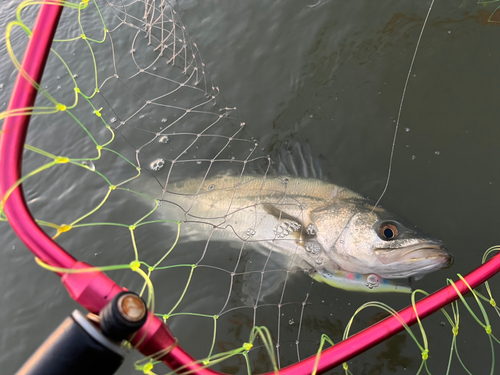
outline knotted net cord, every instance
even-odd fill
[[[253,208],[268,176],[273,176],[270,158],[246,132],[244,123],[239,119],[235,108],[227,106],[208,77],[196,44],[191,41],[175,10],[166,2],[141,2],[105,4],[81,3],[79,8],[66,12],[54,40],[53,51],[48,63],[60,65],[57,76],[44,79],[40,91],[46,94],[36,104],[52,114],[48,127],[34,126],[29,136],[27,149],[54,160],[49,168],[39,165],[40,159],[27,159],[25,163],[28,176],[35,175],[50,186],[42,195],[55,197],[58,202],[42,215],[52,216],[50,222],[40,218],[39,223],[54,231],[54,238],[66,248],[97,265],[120,269],[118,258],[141,266],[153,282],[155,293],[154,311],[165,320],[187,349],[194,334],[204,341],[190,350],[196,357],[209,358],[217,352],[234,350],[249,338],[253,327],[264,325],[271,328],[278,367],[283,365],[280,354],[284,343],[289,343],[294,357],[300,358],[300,328],[312,281],[307,275],[299,283],[299,298],[287,284],[288,276],[296,270],[282,262],[272,250],[259,254],[246,244],[257,234],[251,223],[242,233],[235,231],[229,217],[236,212]],[[188,200],[220,187],[209,181],[221,175],[232,177],[235,192],[222,212],[196,212]],[[256,195],[248,206],[233,204],[239,183],[250,183],[246,176],[259,181]],[[63,128],[76,143],[71,147],[54,138],[52,144],[43,137],[43,147],[37,143],[45,132]],[[266,347],[256,344],[250,355],[268,358],[259,371],[273,370]],[[241,325],[236,340],[230,343],[220,338],[220,332],[230,331],[236,320]],[[72,204],[71,184],[80,187],[85,182],[80,204]],[[47,122],[46,113],[33,115],[32,124]],[[83,58],[74,67],[66,64],[76,52]],[[187,193],[183,185],[187,177],[192,179],[188,199],[179,199]],[[229,230],[234,236],[231,245],[220,241]],[[125,273],[122,283],[133,289],[134,281]],[[281,274],[276,288],[267,296],[271,284],[277,274]],[[201,227],[202,239],[192,233],[190,226]],[[58,173],[66,174],[64,181],[53,183]],[[246,358],[236,359],[239,367],[246,368]],[[294,326],[294,330],[284,335],[282,326]],[[101,19],[100,28],[94,27],[97,16]],[[282,179],[282,192],[286,194],[286,180]],[[35,200],[31,204],[36,216],[38,208]],[[86,243],[84,247],[75,250],[76,243]],[[146,241],[159,234],[160,241]],[[120,249],[114,255],[108,248]],[[89,236],[97,239],[88,243]]]

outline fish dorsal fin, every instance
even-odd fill
[[[291,141],[285,142],[278,148],[276,158],[278,174],[306,178],[311,178],[323,180],[323,173],[318,158],[314,159],[311,152],[311,148],[308,142],[300,143],[293,139]]]

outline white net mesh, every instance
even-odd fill
[[[241,347],[256,325],[270,328],[279,367],[301,359],[300,347],[309,341],[301,338],[301,327],[312,279],[297,270],[295,262],[259,244],[286,240],[277,232],[271,239],[262,235],[261,206],[270,199],[285,205],[301,205],[300,200],[287,194],[287,180],[273,173],[270,158],[247,133],[235,109],[226,105],[218,91],[208,78],[196,44],[192,42],[174,9],[166,2],[111,3],[97,7],[93,4],[62,19],[53,48],[58,53],[51,56],[48,65],[59,64],[58,76],[44,78],[43,85],[58,87],[52,98],[43,98],[36,104],[49,106],[55,101],[61,110],[50,117],[55,130],[69,132],[74,146],[68,149],[58,139],[50,146],[43,140],[43,148],[53,154],[70,158],[72,164],[83,166],[89,173],[74,172],[77,189],[85,185],[75,205],[68,185],[59,181],[49,192],[60,197],[52,209],[55,214],[50,221],[65,224],[57,226],[57,240],[71,252],[97,266],[140,261],[153,282],[155,294],[154,312],[166,320],[182,346],[199,359]],[[256,348],[250,352],[252,371],[272,371],[272,363],[264,347],[255,343]],[[242,356],[224,362],[226,372],[246,371],[246,359]],[[47,129],[34,125],[29,142],[35,148]],[[134,279],[126,272],[121,280],[116,273],[110,276],[134,289]],[[66,70],[62,62],[76,53],[83,57]],[[312,345],[304,355],[315,354],[320,337],[315,332]],[[65,182],[72,173],[63,165],[58,172],[66,173]],[[33,125],[47,121],[33,116]],[[75,243],[86,243],[83,249],[75,249]],[[103,22],[97,27],[98,8]],[[51,182],[54,178],[50,170],[45,175]],[[77,97],[78,105],[72,106],[71,98]]]

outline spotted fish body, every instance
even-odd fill
[[[337,270],[359,274],[375,274],[384,279],[403,278],[422,275],[449,265],[453,259],[440,242],[415,228],[402,219],[380,207],[374,207],[371,201],[348,189],[319,179],[290,176],[242,176],[221,175],[210,179],[189,179],[175,184],[163,195],[163,200],[173,203],[179,209],[172,213],[176,220],[184,221],[183,230],[189,240],[200,240],[209,238],[241,244],[242,242],[264,252],[272,252],[281,255],[285,267],[299,267],[307,271],[318,271],[324,275]]]

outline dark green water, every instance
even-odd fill
[[[262,146],[270,148],[274,141],[293,133],[300,140],[309,140],[316,154],[322,156],[324,171],[332,181],[374,198],[379,196],[384,187],[397,114],[408,69],[429,4],[405,1],[302,2],[180,1],[177,5],[187,30],[198,46],[211,78],[229,104],[238,108],[239,115]],[[496,4],[479,5],[471,1],[443,1],[435,4],[422,39],[407,90],[397,137],[391,181],[382,203],[433,235],[443,240],[456,259],[453,268],[427,276],[415,285],[430,292],[445,284],[445,278],[467,273],[480,264],[482,254],[489,247],[498,243],[497,217],[500,158],[497,147],[499,108],[496,93],[500,84],[498,73],[500,26],[486,23]],[[13,373],[58,323],[76,307],[66,294],[56,277],[36,266],[31,255],[2,222],[2,250],[0,254],[1,316],[0,367],[3,373]],[[314,283],[300,340],[305,343],[317,341],[320,333],[326,333],[338,343],[344,325],[359,305],[376,298],[339,291]],[[351,361],[350,368],[355,374],[416,373],[420,363],[420,352],[407,335],[399,335]],[[459,347],[465,362],[474,374],[487,373],[491,366],[488,341],[483,329],[473,322],[462,307]],[[430,345],[430,369],[433,374],[445,373],[451,338],[450,327],[441,325],[445,318],[437,314],[425,321]],[[15,76],[6,56],[2,52],[0,104],[5,108]],[[91,262],[101,262],[100,249],[111,240],[100,237],[73,252]],[[26,190],[33,206],[41,216],[56,217],[60,213],[43,205],[45,195],[34,185]],[[293,323],[285,330],[282,351],[289,350],[291,361],[296,358],[294,341],[299,327]],[[389,295],[376,297],[397,309],[409,304],[409,298]],[[12,19],[16,4],[3,2],[0,14],[2,26]],[[369,312],[356,321],[355,330],[366,326],[377,312]],[[181,336],[196,335],[180,323],[174,324],[174,332]],[[69,175],[63,186],[68,189],[81,183],[76,176]],[[299,310],[286,311],[285,321],[299,321]],[[204,353],[205,345],[192,342],[192,351]],[[65,139],[60,151],[71,150],[72,139]],[[129,362],[121,369],[122,374],[135,373]],[[455,358],[452,373],[463,373]],[[48,66],[46,76],[52,77],[58,74]],[[68,241],[68,248],[76,249],[79,244]],[[499,323],[492,319],[493,333]],[[82,197],[81,206],[88,203],[87,197]],[[40,125],[34,134],[44,133]]]

